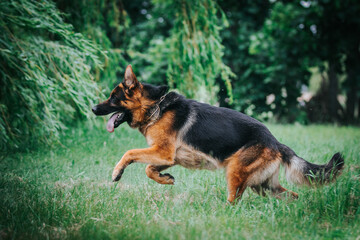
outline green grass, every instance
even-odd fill
[[[146,142],[142,135],[124,125],[120,127],[112,135],[106,132],[104,124],[99,127],[81,127],[69,131],[63,141],[64,146],[48,149],[44,147],[29,153],[13,153],[1,159],[0,166],[0,238],[37,239],[49,238],[54,239],[230,239],[355,239],[360,236],[360,160],[359,149],[360,129],[352,127],[279,125],[269,125],[270,129],[279,140],[293,148],[299,155],[312,162],[319,163],[326,163],[336,151],[341,151],[345,158],[346,164],[344,172],[335,183],[320,188],[298,187],[286,182],[283,172],[280,181],[285,187],[299,193],[300,198],[294,201],[260,197],[247,188],[240,203],[234,206],[226,204],[227,192],[224,171],[197,171],[176,167],[166,170],[175,177],[176,182],[174,186],[161,185],[147,178],[144,164],[132,164],[126,170],[120,182],[115,184],[111,182],[112,168],[128,149],[146,147]]]

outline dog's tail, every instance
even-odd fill
[[[286,176],[287,180],[299,184],[306,184],[310,185],[315,184],[323,184],[328,183],[336,179],[336,177],[340,175],[342,170],[344,166],[344,160],[342,156],[339,152],[333,155],[331,159],[328,163],[323,165],[319,165],[313,164],[296,155],[292,149],[287,146],[283,144],[279,144],[279,150],[282,155],[282,161],[285,168]]]

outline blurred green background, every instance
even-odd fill
[[[63,131],[92,116],[91,107],[109,94],[111,88],[122,80],[124,68],[131,63],[140,81],[158,84],[167,84],[188,97],[212,104],[232,108],[264,121],[298,123],[328,122],[342,124],[359,124],[360,114],[360,2],[356,0],[283,1],[243,0],[216,1],[206,0],[191,1],[187,0],[168,1],[164,0],[143,1],[99,0],[60,0],[56,1],[14,0],[2,0],[0,5],[0,144],[2,153],[13,149],[22,150],[39,143],[48,144],[58,140]]]

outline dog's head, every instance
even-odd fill
[[[128,122],[130,126],[135,127],[140,124],[145,120],[145,115],[148,109],[154,105],[168,90],[168,86],[155,86],[150,84],[140,83],[137,79],[132,69],[131,65],[128,65],[125,71],[124,81],[113,89],[108,99],[92,108],[93,113],[98,116],[105,115],[113,113],[107,124],[107,130],[111,132],[122,123],[126,121]]]

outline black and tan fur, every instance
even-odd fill
[[[310,163],[299,157],[288,147],[278,142],[266,127],[258,121],[246,115],[229,109],[216,107],[190,100],[174,92],[167,93],[168,89],[166,86],[155,86],[138,82],[130,65],[126,68],[124,81],[117,86],[111,93],[109,99],[93,108],[93,112],[97,115],[105,115],[116,111],[124,112],[126,120],[132,128],[137,128],[146,137],[149,147],[145,149],[135,149],[127,151],[115,167],[112,176],[113,181],[119,181],[127,165],[136,162],[147,163],[146,172],[148,177],[161,184],[174,184],[174,178],[169,174],[164,174],[160,172],[175,165],[196,169],[210,169],[225,168],[228,187],[228,201],[232,202],[240,198],[246,187],[250,187],[260,195],[264,195],[268,192],[278,197],[284,192],[297,199],[297,194],[282,187],[278,179],[280,165],[284,165],[287,179],[299,184],[324,183],[335,178],[342,170],[344,163],[342,156],[337,152],[327,165],[317,165]]]

